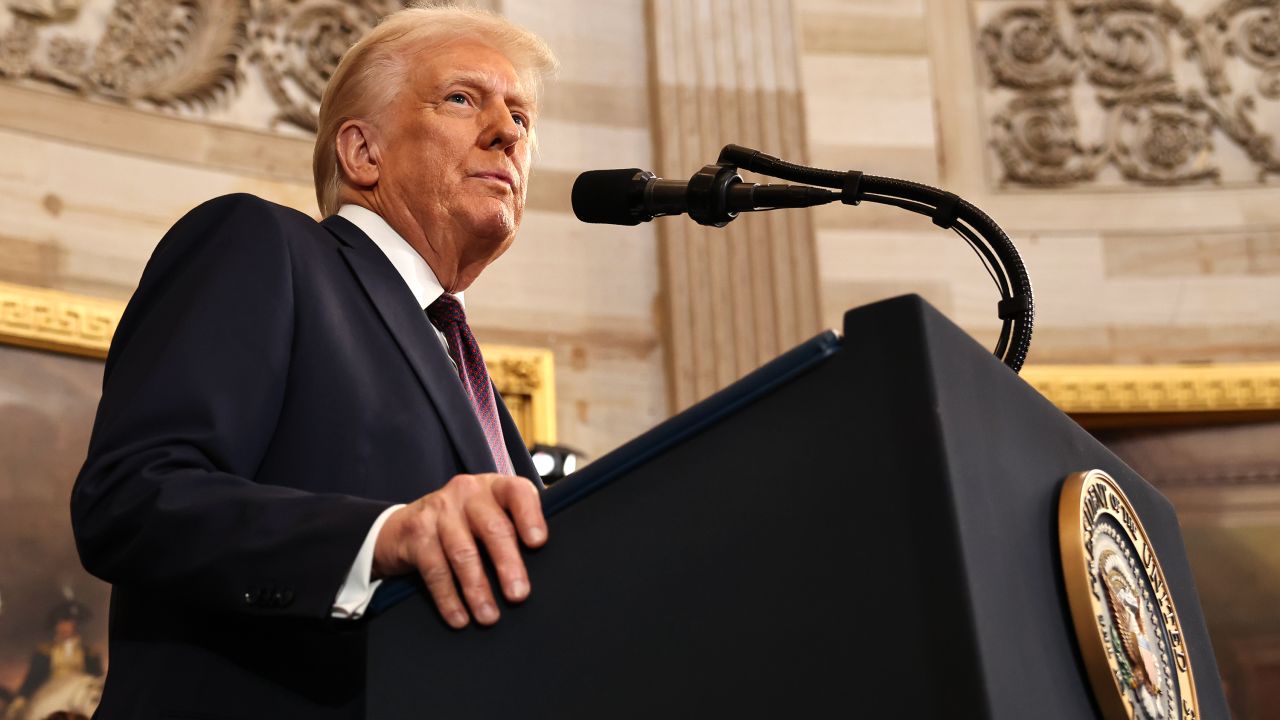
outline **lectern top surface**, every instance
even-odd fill
[[[542,496],[544,515],[550,517],[617,479],[632,469],[686,440],[815,366],[839,350],[842,340],[835,332],[828,330],[795,347],[725,388],[621,446],[552,486]],[[403,577],[386,582],[377,590],[366,614],[371,617],[377,615],[424,588],[420,578]]]

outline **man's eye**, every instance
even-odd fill
[[[466,104],[470,101],[464,93],[453,93],[446,98],[446,102],[451,102],[459,104]]]
[[[518,114],[513,114],[512,117],[515,122],[519,125],[523,127],[528,127],[528,121],[526,117],[522,115]]]

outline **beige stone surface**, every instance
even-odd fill
[[[812,164],[833,169],[855,169],[939,185],[975,203],[1005,228],[1022,254],[1032,279],[1038,309],[1031,362],[1163,362],[1274,359],[1280,315],[1280,182],[1232,181],[1172,188],[1125,184],[1115,175],[1100,187],[1031,189],[999,183],[983,99],[988,89],[975,27],[1015,2],[942,0],[879,2],[801,0],[796,4],[801,29],[807,122]],[[835,323],[846,308],[831,304],[866,299],[870,288],[882,287],[887,294],[918,291],[979,339],[999,326],[994,312],[995,290],[960,238],[933,228],[927,220],[896,208],[826,206],[816,212],[825,323]],[[1208,4],[1178,2],[1192,17],[1205,13]],[[1242,162],[1227,148],[1224,162]],[[1270,123],[1261,128],[1275,134],[1280,128]]]
[[[807,211],[739,218],[726,228],[709,228],[678,219],[657,221],[670,409],[682,409],[720,389],[817,331],[819,323],[812,217]],[[790,0],[680,2],[656,0],[650,4],[654,53],[652,70],[656,169],[664,177],[684,179],[706,164],[714,162],[725,145],[733,142],[801,161],[807,153],[794,21]]]
[[[1238,230],[1194,231],[1142,234],[1119,234],[1103,236],[1107,275],[1113,277],[1133,275],[1170,277],[1195,277],[1203,275],[1280,275],[1280,229],[1264,229],[1251,230],[1244,228]]]
[[[50,265],[41,286],[114,298],[128,297],[150,252],[170,225],[190,209],[212,197],[235,192],[248,192],[313,213],[315,204],[312,186],[228,172],[209,166],[168,161],[0,128],[0,153],[8,159],[0,175],[0,211],[7,220],[4,234],[10,243],[29,246]],[[23,283],[23,269],[12,273],[7,265],[0,267],[0,279]]]
[[[935,133],[929,62],[926,56],[863,54],[806,54],[801,65],[806,89],[808,136],[817,145],[847,145],[928,147],[933,144]]]

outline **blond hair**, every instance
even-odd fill
[[[322,217],[336,212],[343,180],[336,149],[337,134],[342,124],[352,118],[375,119],[401,90],[409,71],[409,49],[427,49],[460,39],[475,39],[491,45],[506,56],[536,101],[543,79],[555,71],[558,63],[546,43],[532,33],[493,13],[482,10],[447,6],[411,7],[389,14],[345,52],[333,73],[322,96],[318,117],[318,128],[313,154],[313,172],[318,202]]]

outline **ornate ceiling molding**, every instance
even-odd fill
[[[1280,151],[1270,130],[1280,126],[1280,4],[1275,0],[1222,0],[1198,16],[1185,9],[1197,4],[1187,0],[974,0],[982,70],[989,82],[985,100],[994,155],[1003,185],[1043,188],[1101,185],[1183,186],[1207,183],[1268,184],[1280,177]]]
[[[316,131],[319,102],[329,78],[345,51],[383,16],[399,7],[393,0],[363,0],[359,2],[338,2],[331,0],[276,0],[268,2],[257,2],[253,18],[253,50],[249,57],[261,72],[266,88],[280,110],[272,122],[283,122],[311,132]]]
[[[72,92],[81,96],[141,109],[296,134],[314,132],[320,95],[343,52],[382,16],[401,7],[399,0],[7,0],[0,10],[0,80]]]

